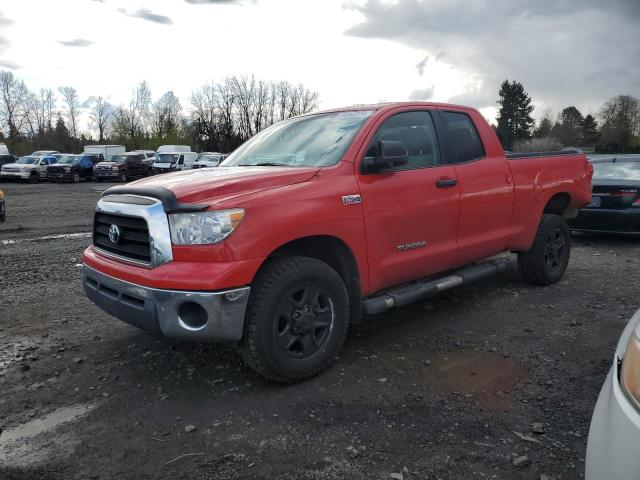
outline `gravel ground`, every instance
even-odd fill
[[[0,479],[136,478],[207,479],[541,479],[582,479],[589,421],[599,390],[609,368],[617,340],[626,322],[640,305],[636,287],[640,265],[640,241],[619,236],[575,237],[571,263],[564,281],[550,288],[535,288],[522,283],[515,268],[497,278],[372,318],[352,328],[341,357],[329,371],[300,385],[282,386],[264,381],[247,368],[230,346],[182,343],[153,336],[115,320],[93,306],[81,293],[80,253],[90,238],[77,236],[41,239],[48,236],[89,231],[95,202],[104,185],[90,183],[77,185],[42,185],[0,184],[7,194],[8,220],[0,229],[0,430]]]

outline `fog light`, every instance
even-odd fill
[[[178,320],[180,325],[184,328],[191,331],[196,331],[202,329],[207,324],[208,318],[206,310],[198,303],[188,301],[181,304],[178,309]]]

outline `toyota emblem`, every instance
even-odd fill
[[[117,243],[120,239],[121,234],[120,230],[118,226],[114,224],[112,224],[109,229],[109,234],[108,232],[109,239],[113,244]]]

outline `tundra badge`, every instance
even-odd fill
[[[344,206],[360,204],[362,203],[360,194],[354,194],[352,195],[346,195],[342,196],[342,201]]]
[[[426,246],[426,241],[423,240],[410,243],[398,245],[396,245],[397,251],[401,252],[413,249],[421,248]]]

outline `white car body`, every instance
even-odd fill
[[[88,145],[84,147],[84,153],[98,154],[98,156],[103,155],[101,161],[105,161],[109,159],[112,155],[120,155],[126,152],[125,146],[121,145]]]
[[[5,143],[0,143],[0,155],[8,155],[10,154],[8,149]]]
[[[640,340],[640,309],[632,318],[623,332],[616,349],[612,367],[605,381],[597,401],[590,427],[587,449],[585,476],[585,480],[631,480],[640,478],[640,403],[635,402],[623,388],[619,380],[626,350],[634,335]]]
[[[46,178],[47,174],[46,167],[57,162],[54,157],[40,156],[25,156],[19,160],[30,159],[35,159],[33,163],[14,163],[3,165],[0,173],[0,177],[4,179],[31,180],[33,174],[35,178],[37,180]]]
[[[228,154],[223,154],[216,152],[202,152],[194,164],[193,168],[204,168],[217,167],[223,160],[227,158]]]

